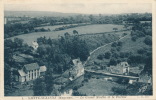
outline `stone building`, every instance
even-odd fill
[[[32,64],[28,64],[24,65],[22,69],[20,70],[18,70],[18,75],[16,75],[16,81],[21,82],[26,82],[37,79],[40,75],[40,74],[45,72],[46,71],[46,67],[45,66],[41,66],[41,67],[36,63],[30,63]]]
[[[129,66],[130,65],[126,62],[121,62],[115,66],[114,65],[112,66],[111,64],[110,69],[111,73],[118,74],[129,75],[129,69],[130,71]]]

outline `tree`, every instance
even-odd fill
[[[135,35],[131,37],[131,40],[135,42],[136,41],[138,37]]]
[[[110,59],[111,55],[111,53],[110,52],[106,52],[105,54],[105,58],[108,59]]]
[[[47,94],[46,91],[46,85],[43,78],[39,78],[35,80],[34,83],[33,89],[34,95],[35,96],[45,96]]]
[[[122,42],[120,40],[117,44],[118,46],[122,46]]]
[[[65,33],[64,34],[64,35],[67,40],[70,36],[71,35],[67,32]]]
[[[53,71],[50,69],[49,69],[46,71],[45,78],[46,90],[48,95],[52,93],[51,92],[53,91],[53,83],[54,85],[53,80],[54,80],[52,75]]]
[[[78,31],[74,30],[73,29],[73,34],[76,35],[78,35]]]
[[[109,64],[110,65],[116,65],[117,63],[116,59],[112,58],[111,57]]]
[[[102,60],[104,58],[104,54],[99,54],[97,57],[97,59]]]
[[[151,36],[147,36],[144,41],[145,44],[148,45],[152,45],[152,37]]]
[[[118,45],[117,42],[113,42],[111,46],[114,47],[116,47]]]
[[[22,47],[23,43],[23,39],[15,38],[14,39],[14,44],[15,48],[19,48]]]
[[[10,78],[11,74],[11,70],[9,69],[11,69],[9,65],[10,64],[5,63],[4,70],[4,85],[9,85],[10,87],[11,80],[11,76]]]
[[[119,28],[114,28],[112,29],[116,32],[118,29]]]
[[[152,74],[152,56],[149,56],[146,60],[146,61],[143,71],[148,73],[149,76],[153,75]]]

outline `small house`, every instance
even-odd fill
[[[72,68],[71,68],[63,73],[63,76],[67,78],[69,78],[70,82],[71,81],[84,74],[84,68],[82,62],[81,63],[80,59],[73,59],[71,63],[72,63]]]
[[[33,50],[37,50],[38,46],[39,46],[37,42],[35,41],[32,42],[32,47],[35,49]]]
[[[73,61],[72,59],[73,65],[74,63],[73,70],[72,71],[76,73],[75,77],[78,77],[84,74],[84,68],[82,62],[81,63],[80,59],[74,59]]]

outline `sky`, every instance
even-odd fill
[[[5,3],[4,8],[5,11],[48,11],[57,12],[70,13],[74,13],[91,14],[113,14],[130,13],[143,13],[147,12],[151,13],[152,11],[152,5],[149,3],[102,3],[97,2],[92,3],[74,2],[50,2],[48,3]]]

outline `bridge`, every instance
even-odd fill
[[[85,68],[85,72],[91,73],[99,75],[109,76],[114,77],[123,78],[127,78],[135,80],[138,80],[140,78],[135,76],[122,75],[109,73],[99,72],[94,71],[90,70],[86,70]]]

